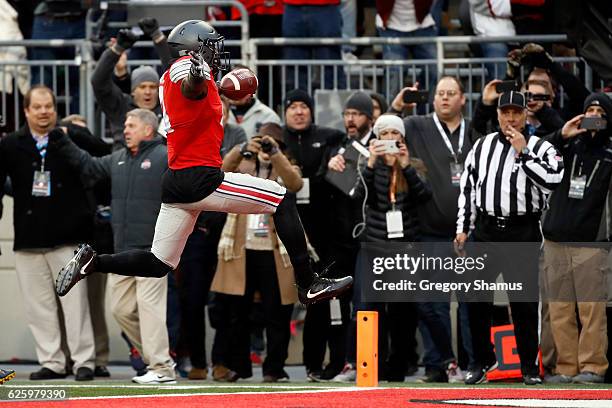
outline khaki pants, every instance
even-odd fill
[[[107,326],[105,318],[105,298],[107,278],[108,275],[103,273],[94,273],[86,279],[88,290],[88,296],[89,300],[91,317],[94,335],[95,351],[95,366],[108,366],[110,349],[109,348],[109,338]]]
[[[540,347],[542,355],[542,363],[546,374],[553,374],[555,371],[557,357],[554,342],[551,326],[548,299],[548,295],[546,292],[547,283],[546,282],[546,269],[544,263],[544,257],[543,254],[540,258],[540,270],[539,283],[541,291],[542,301],[540,304],[540,314],[541,318],[540,321],[541,325],[540,330]]]
[[[607,335],[606,302],[607,280],[606,281],[608,251],[598,248],[579,248],[546,241],[544,250],[547,286],[546,291],[550,298],[549,308],[551,327],[557,355],[556,371],[560,374],[571,376],[587,371],[604,376],[608,367],[608,362],[606,357],[608,340]],[[579,334],[576,315],[576,307],[582,328]]]
[[[59,272],[73,256],[74,246],[62,246],[50,250],[32,251],[15,251],[17,276],[22,296],[28,324],[35,342],[36,352],[39,363],[44,367],[59,373],[65,373],[66,361],[66,356],[61,350],[61,332],[58,314],[57,296],[55,292],[55,280]],[[66,296],[59,298],[63,310],[68,347],[73,361],[75,371],[82,367],[94,368],[94,359],[95,355],[94,340],[87,293],[87,285],[83,283],[76,285]]]
[[[168,333],[166,325],[168,278],[156,278],[134,277],[109,274],[109,289],[111,293],[111,310],[120,327],[130,340],[140,351],[149,369],[159,374],[174,377],[173,362],[169,353],[169,346]]]

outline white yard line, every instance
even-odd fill
[[[445,400],[440,401],[447,404],[470,405],[480,407],[484,406],[503,407],[540,408],[611,408],[612,400],[583,400],[579,399],[575,400],[531,399],[487,399],[469,400],[459,399],[457,400]]]

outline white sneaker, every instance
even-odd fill
[[[450,383],[463,383],[464,381],[464,375],[462,371],[459,366],[454,362],[450,362],[448,366],[447,371],[446,369],[449,384]]]
[[[333,382],[355,382],[356,380],[356,370],[354,366],[349,363],[347,363],[344,367],[342,371],[331,380]]]
[[[153,371],[148,371],[144,375],[138,376],[132,378],[132,382],[140,384],[176,384],[176,378],[163,375],[159,374]]]

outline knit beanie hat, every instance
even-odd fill
[[[153,82],[159,85],[159,76],[156,70],[150,66],[141,66],[132,71],[131,76],[131,89],[132,91],[143,82]]]
[[[586,112],[587,108],[594,105],[602,107],[606,113],[607,117],[608,117],[608,121],[612,120],[612,100],[604,93],[593,93],[587,97],[584,103],[584,107],[583,112]]]
[[[369,118],[372,119],[373,113],[373,104],[371,98],[367,93],[361,91],[357,91],[350,95],[345,104],[345,109],[354,109],[364,114]]]
[[[284,110],[285,114],[290,105],[295,102],[302,102],[306,104],[310,110],[312,119],[314,116],[314,112],[313,105],[314,105],[312,97],[305,91],[300,89],[295,89],[288,92],[285,99]]]
[[[403,120],[399,117],[395,115],[391,114],[382,114],[376,121],[374,125],[373,130],[374,134],[378,137],[383,130],[390,129],[394,129],[400,132],[401,136],[405,138],[405,128]]]

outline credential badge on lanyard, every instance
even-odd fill
[[[462,119],[460,127],[460,132],[458,146],[458,150],[457,154],[453,149],[452,144],[448,136],[442,127],[439,119],[436,113],[434,113],[433,118],[439,133],[441,136],[451,154],[454,161],[450,163],[450,172],[452,185],[459,188],[460,184],[461,175],[463,172],[464,164],[459,162],[459,158],[462,152],[462,147],[464,142],[465,132],[465,119]]]
[[[41,197],[47,197],[51,196],[51,178],[50,171],[45,171],[45,159],[47,151],[48,141],[44,140],[45,141],[37,141],[36,146],[40,154],[41,158],[41,169],[34,172],[32,190],[32,196]]]
[[[570,184],[568,193],[568,197],[574,199],[583,199],[586,188],[590,186],[594,176],[598,169],[600,163],[599,159],[596,163],[587,182],[587,177],[585,174],[581,174],[582,172],[582,162],[579,169],[577,176],[575,173],[575,168],[577,157],[578,156],[574,156],[572,166]]]

